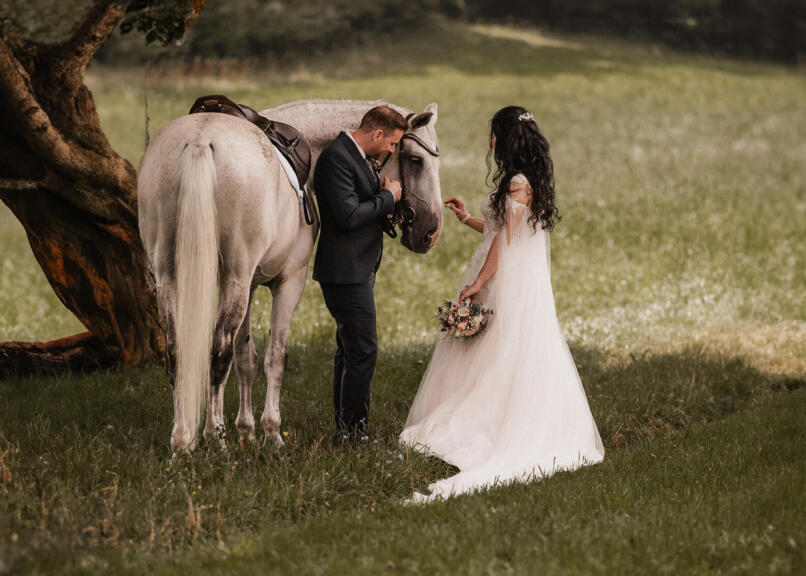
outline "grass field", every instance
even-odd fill
[[[452,471],[445,464],[399,450],[395,442],[436,335],[434,304],[452,293],[479,238],[449,215],[439,245],[423,258],[389,241],[376,287],[381,352],[373,390],[373,426],[378,442],[342,454],[326,446],[331,421],[328,385],[334,329],[316,283],[309,283],[293,324],[289,366],[282,399],[284,450],[255,446],[223,452],[203,447],[189,459],[172,461],[168,444],[172,409],[169,390],[159,366],[91,375],[40,376],[0,382],[0,573],[229,571],[326,573],[400,571],[427,573],[802,573],[806,568],[806,506],[803,498],[806,352],[806,104],[806,77],[800,69],[678,54],[647,46],[582,37],[548,38],[530,30],[445,26],[427,38],[395,44],[382,56],[355,51],[263,70],[230,69],[225,76],[210,66],[149,77],[152,129],[183,113],[199,94],[222,92],[259,109],[297,98],[381,98],[416,109],[438,101],[443,196],[462,195],[475,209],[483,196],[488,119],[501,106],[517,102],[533,112],[552,145],[562,220],[553,236],[552,274],[557,308],[608,452],[602,465],[531,485],[503,488],[423,509],[401,506],[405,496]],[[0,280],[0,340],[60,337],[82,329],[54,297],[31,255],[21,228],[4,207],[0,213],[0,237],[4,250]],[[88,81],[95,94],[104,128],[116,148],[136,165],[144,147],[143,70],[91,69]],[[266,341],[271,304],[267,292],[259,293],[252,324],[259,342]],[[237,408],[237,389],[228,386],[226,416],[231,427]],[[258,376],[254,405],[262,406],[266,377]]]

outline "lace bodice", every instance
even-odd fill
[[[480,209],[484,222],[483,234],[481,243],[471,258],[460,285],[455,295],[457,297],[462,288],[474,281],[485,262],[491,245],[495,237],[502,227],[496,219],[491,203],[495,190],[481,200]],[[507,210],[523,210],[524,206],[507,196]],[[488,302],[492,296],[489,290],[492,286],[485,286],[480,293],[479,299],[484,302]],[[512,178],[512,182],[524,183],[528,184],[526,177],[520,173]],[[516,229],[518,233],[524,224],[525,218],[520,218]]]
[[[480,208],[482,216],[484,220],[484,227],[482,241],[472,256],[465,271],[461,282],[456,291],[455,297],[456,299],[463,288],[474,281],[482,267],[485,261],[493,240],[498,231],[498,227],[490,204],[491,196],[489,195],[483,198]],[[479,300],[486,301],[486,294],[481,294]]]

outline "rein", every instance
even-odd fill
[[[416,216],[415,210],[406,202],[407,198],[402,163],[399,166],[399,176],[402,190],[400,202],[396,203],[393,215],[389,221],[390,225],[384,230],[390,238],[397,238],[397,233],[396,226],[406,226],[411,227]],[[439,157],[440,153],[437,147],[432,147],[421,138],[413,133],[406,133],[401,137],[401,142],[406,139],[413,141],[417,144],[433,157]],[[382,163],[378,172],[383,169],[392,154],[388,154]]]

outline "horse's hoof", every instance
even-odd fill
[[[264,441],[264,445],[269,445],[273,446],[277,448],[282,448],[284,445],[284,441],[279,433],[271,433],[265,435]]]
[[[217,439],[220,449],[225,450],[227,449],[226,439],[227,437],[226,429],[224,425],[218,425],[215,429],[215,438]]]
[[[171,434],[170,443],[172,452],[176,454],[189,453],[195,448],[199,436],[190,434],[182,427],[175,427]]]
[[[191,456],[191,452],[187,449],[179,449],[175,450],[172,450],[170,461],[172,466],[178,465],[180,463],[188,460]]]
[[[214,428],[205,428],[204,433],[204,439],[206,444],[210,446],[217,446],[223,450],[226,450],[226,443],[227,435],[225,426],[219,425]]]
[[[239,445],[244,446],[254,443],[255,439],[254,430],[240,430],[239,433]]]
[[[189,456],[191,452],[195,449],[197,442],[186,443],[182,442],[173,442],[172,440],[171,445],[172,453],[172,457]]]

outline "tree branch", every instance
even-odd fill
[[[0,378],[44,371],[55,372],[63,372],[67,370],[86,371],[116,365],[119,360],[106,349],[98,338],[89,332],[79,334],[43,343],[35,342],[8,342],[0,343]]]
[[[71,92],[77,89],[83,82],[83,73],[96,52],[102,46],[117,27],[125,16],[125,11],[120,2],[97,0],[84,20],[75,30],[71,38],[51,49],[61,57],[54,60],[56,63],[53,69]]]
[[[32,88],[31,80],[26,70],[22,67],[12,51],[5,33],[0,31],[0,99],[5,105],[22,112],[15,119],[26,142],[33,152],[69,179],[80,180],[91,179],[99,182],[102,186],[118,190],[131,197],[124,200],[133,203],[136,186],[136,174],[130,164],[118,156],[105,156],[69,143],[53,125],[47,113],[39,104]]]

